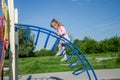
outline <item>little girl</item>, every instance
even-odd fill
[[[70,40],[70,38],[68,36],[66,31],[64,27],[58,20],[54,19],[50,22],[52,23],[50,24],[52,28],[56,29],[57,31],[57,36],[63,36],[67,39]],[[58,45],[58,49],[59,49],[55,56],[60,56],[62,52],[65,48],[66,43],[65,40],[61,39]],[[67,60],[67,56],[65,51],[63,52],[64,56],[61,60],[62,61],[66,61]]]

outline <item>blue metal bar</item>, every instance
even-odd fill
[[[16,25],[15,27],[15,31],[16,33],[18,29]]]
[[[88,75],[89,80],[92,80],[89,72],[87,68],[86,71]]]
[[[68,42],[65,47],[61,53],[60,56],[63,55],[64,51],[68,48],[70,44]]]
[[[84,72],[85,71],[87,71],[82,68],[80,68],[76,70],[72,73],[75,75],[78,75]]]
[[[60,40],[59,38],[56,38],[56,40],[51,50],[54,51],[58,44]]]
[[[29,27],[29,30],[36,31],[40,31],[37,29],[30,29]],[[41,30],[40,32],[47,34],[49,33],[45,31],[43,31]],[[19,30],[26,30],[26,28],[19,28]]]
[[[40,27],[40,32],[47,34],[50,32],[52,33],[52,32],[50,31],[46,32],[44,29],[43,31]],[[37,31],[38,33],[39,29],[33,29],[29,28],[29,30],[36,31]],[[26,30],[26,28],[17,28],[20,30]],[[58,36],[56,36],[50,35],[56,38],[61,38]],[[53,33],[54,34],[55,34],[57,33]]]
[[[25,26],[35,28],[41,29],[47,31],[51,32],[55,34],[56,34],[56,33],[50,30],[40,27],[38,27],[33,25],[21,24],[14,24],[20,27],[21,26]]]
[[[40,32],[40,28],[39,31],[38,31],[35,43],[36,46],[39,38]]]
[[[66,63],[69,59],[70,60],[71,57],[79,51],[77,50],[72,51],[72,53],[69,57],[68,55],[68,59],[66,60]]]
[[[0,40],[0,63],[2,59],[2,55],[3,53],[2,54],[3,50],[4,41]]]
[[[80,57],[77,52],[76,56],[77,55],[82,64],[84,69],[86,70],[89,80],[91,80],[91,78],[87,68],[85,64],[84,63],[84,62]]]
[[[95,78],[95,80],[99,80],[98,79],[96,75],[95,72],[92,67],[90,63],[86,57],[84,55],[82,51],[78,49],[81,54],[85,60],[88,64]]]
[[[75,62],[73,62],[67,66],[71,67],[69,68],[73,68],[77,66],[81,63],[78,58],[73,61]],[[78,62],[77,63],[77,61],[78,61]]]
[[[44,48],[46,48],[48,43],[48,42],[51,32],[49,32],[45,42]]]
[[[75,50],[73,50],[67,55],[72,55]]]
[[[27,27],[26,30],[26,43],[28,43],[29,33],[29,27]]]

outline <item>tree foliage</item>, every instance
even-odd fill
[[[34,44],[34,35],[31,34],[31,31],[29,31],[28,43],[26,43],[26,31],[22,30],[23,31],[19,31],[19,57],[25,57],[34,56],[34,52],[33,52],[35,47]]]
[[[87,54],[92,53],[98,53],[111,51],[114,52],[118,52],[120,45],[120,37],[119,36],[116,36],[112,37],[112,38],[99,41],[95,41],[95,40],[88,37],[85,37],[83,40],[75,39],[73,43],[77,45],[84,53],[89,53]]]

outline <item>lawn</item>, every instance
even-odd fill
[[[37,57],[23,58],[19,58],[19,74],[28,74],[41,73],[56,72],[71,71],[78,69],[78,67],[82,67],[81,66],[77,66],[77,67],[73,69],[74,68],[70,68],[67,66],[71,63],[69,62],[62,62],[59,60],[63,57],[56,56],[58,57],[54,56],[47,56],[45,57]],[[109,52],[109,53],[93,54],[89,54],[85,55],[88,59],[92,65],[94,69],[107,69],[120,68],[120,64],[116,62],[117,53],[113,53]],[[108,58],[110,57],[114,57],[110,59],[108,60],[106,60],[99,61],[95,58]],[[5,65],[8,65],[8,60],[5,60]],[[8,73],[7,71],[6,74]]]

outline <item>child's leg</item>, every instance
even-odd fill
[[[66,61],[67,59],[67,55],[65,50],[63,53],[64,57],[60,60],[62,61]],[[63,44],[62,42],[62,50],[64,50],[66,45],[65,41]]]
[[[59,56],[61,54],[62,50],[62,44],[63,43],[59,42],[58,47],[58,51],[56,55],[54,56]]]
[[[67,54],[65,52],[64,57],[65,58],[67,58]]]
[[[63,59],[62,57],[61,61],[66,61],[67,59],[67,54],[65,52]]]

